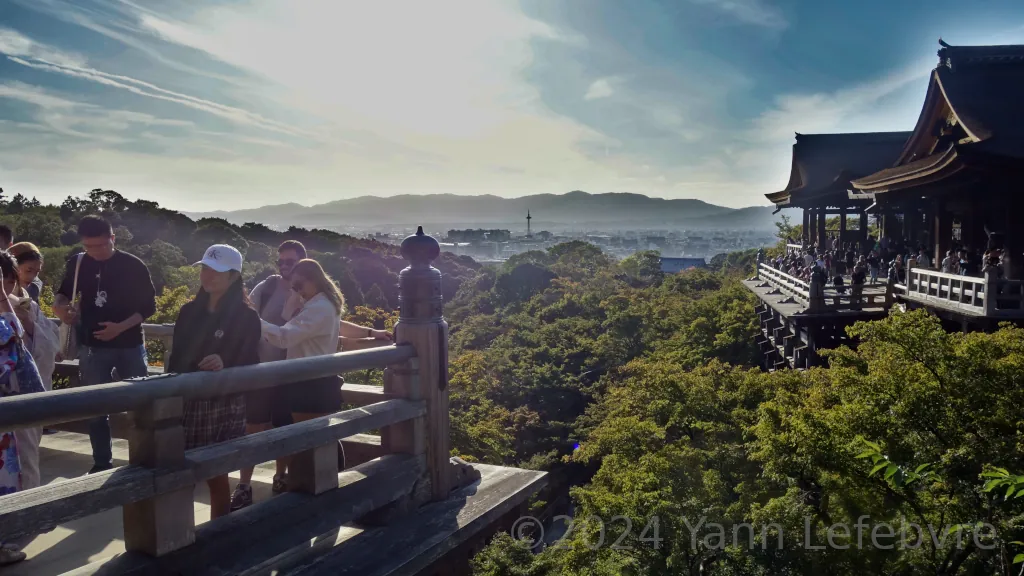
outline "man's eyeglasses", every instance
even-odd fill
[[[298,261],[294,259],[280,259],[276,262],[279,267],[284,266],[294,266]]]

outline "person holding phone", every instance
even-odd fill
[[[142,323],[156,312],[155,290],[148,267],[137,257],[117,249],[112,225],[100,216],[90,215],[80,219],[77,230],[85,253],[70,258],[66,265],[63,281],[55,293],[53,311],[62,322],[77,329],[80,378],[82,386],[114,382],[114,371],[120,379],[148,376],[148,368],[142,328]],[[94,462],[91,473],[112,469],[112,442],[108,415],[91,420],[89,430]]]
[[[261,321],[245,292],[242,280],[242,255],[236,248],[226,245],[215,245],[208,248],[200,263],[200,288],[194,299],[182,307],[176,321],[171,355],[167,362],[168,371],[174,373],[221,370],[225,368],[258,364]],[[245,434],[246,405],[243,393],[219,397],[188,400],[184,408],[183,421],[186,450],[239,438]],[[211,520],[230,513],[231,497],[228,474],[207,480],[210,494]]]

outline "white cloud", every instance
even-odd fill
[[[766,0],[690,0],[695,4],[709,6],[721,11],[736,19],[743,24],[755,25],[775,29],[783,29],[788,27],[788,22],[781,10],[774,6],[768,4]]]
[[[932,67],[923,61],[882,77],[830,92],[795,94],[784,94],[776,98],[773,107],[765,111],[754,122],[755,131],[753,135],[757,140],[768,141],[792,138],[794,132],[807,133],[824,133],[840,131],[862,132],[907,129],[913,125],[920,107],[926,86],[928,75]],[[894,106],[880,108],[880,103],[908,88],[914,89],[912,97]]]
[[[85,64],[85,58],[79,55],[65,52],[40,44],[25,36],[11,29],[0,27],[0,53],[10,56],[14,56],[51,61],[59,65],[79,66]]]
[[[615,79],[611,78],[600,78],[602,79],[595,80],[589,87],[584,97],[585,100],[592,100],[610,97],[614,92],[612,84]]]
[[[82,104],[48,92],[41,88],[18,81],[6,81],[0,85],[0,98],[14,99],[47,109],[67,109],[83,105]]]

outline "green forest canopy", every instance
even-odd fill
[[[446,254],[439,259],[451,332],[451,416],[454,453],[469,460],[547,470],[552,480],[530,513],[545,518],[565,512],[570,497],[577,521],[558,547],[530,549],[505,534],[473,560],[478,575],[633,574],[775,575],[780,574],[1017,574],[1016,556],[1024,552],[1022,461],[1024,330],[1006,326],[993,333],[948,334],[925,312],[900,313],[850,329],[861,346],[829,352],[830,368],[764,373],[757,369],[755,297],[738,282],[751,270],[752,252],[716,257],[710,269],[662,275],[656,252],[642,252],[616,263],[591,244],[573,242],[515,256],[497,267]],[[405,265],[396,247],[321,230],[275,231],[254,222],[237,227],[223,220],[193,220],[149,201],[128,201],[115,192],[96,190],[81,199],[69,198],[59,208],[16,197],[4,203],[3,221],[13,226],[18,238],[44,246],[48,286],[60,279],[60,264],[75,248],[74,224],[83,213],[100,212],[115,222],[119,245],[149,262],[162,292],[157,321],[169,322],[196,285],[195,271],[189,266],[211,242],[229,242],[246,252],[246,281],[250,286],[273,270],[274,246],[287,237],[302,240],[339,283],[361,321],[390,326],[395,320],[397,272]],[[854,526],[863,515],[871,526],[889,522],[898,536],[877,547],[832,529],[835,546],[829,546],[830,526]],[[745,523],[768,531],[754,530],[750,546]],[[925,527],[919,539],[912,525]]]

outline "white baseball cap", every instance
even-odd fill
[[[232,270],[242,272],[243,255],[235,248],[229,245],[221,244],[209,246],[201,260],[194,265],[205,265],[218,272],[226,272]]]

